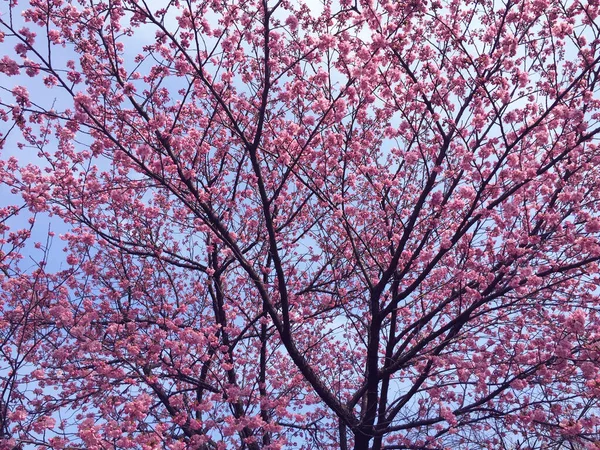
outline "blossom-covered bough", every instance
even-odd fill
[[[3,4],[0,22],[2,182],[0,289],[0,423],[1,449],[375,449],[591,449],[600,448],[600,310],[598,261],[600,257],[600,5],[597,0],[420,0],[305,3],[287,0],[135,1],[14,0]],[[36,218],[50,215],[61,237],[39,243],[31,231]]]

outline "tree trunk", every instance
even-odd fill
[[[354,450],[369,450],[369,444],[372,438],[372,437],[366,434],[364,434],[360,432],[356,432],[355,435],[355,439]]]

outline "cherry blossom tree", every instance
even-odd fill
[[[281,0],[32,0],[26,5],[10,0],[0,14],[2,186],[0,277],[0,429],[1,449],[416,449],[600,449],[600,3],[596,0],[326,0],[320,4]],[[40,243],[29,230],[41,215],[61,224],[56,237]]]

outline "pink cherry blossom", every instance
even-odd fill
[[[262,0],[177,2],[34,0],[6,3],[0,15],[0,69],[5,87],[0,102],[0,181],[3,193],[0,219],[0,448],[163,449],[301,449],[362,450],[407,449],[595,448],[600,440],[600,275],[600,38],[598,1],[526,0],[515,2],[348,0],[324,2]]]

